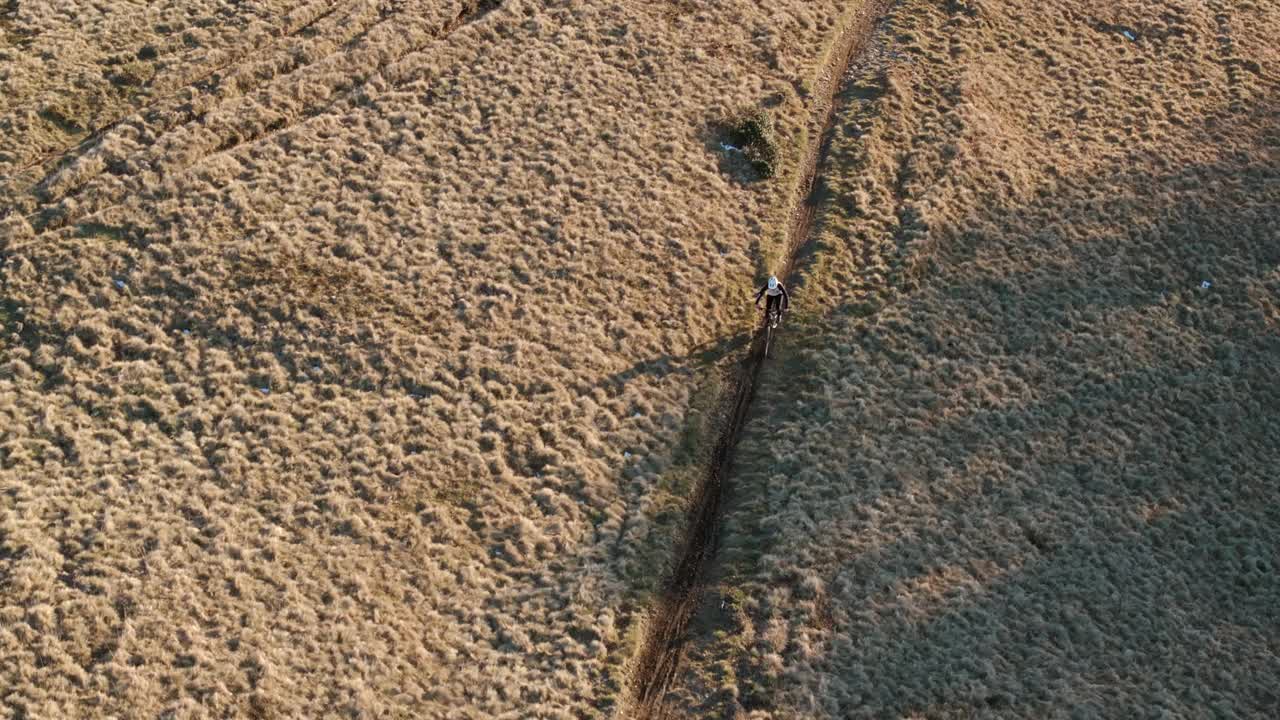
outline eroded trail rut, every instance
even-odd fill
[[[655,610],[649,632],[638,656],[632,678],[628,717],[656,719],[671,717],[671,709],[665,705],[665,696],[678,670],[683,655],[689,623],[698,608],[707,572],[716,553],[725,482],[731,469],[734,452],[745,424],[764,357],[763,327],[761,323],[745,359],[735,368],[722,399],[721,429],[711,455],[707,471],[695,494],[686,532],[671,578]],[[813,90],[809,116],[810,138],[792,200],[792,219],[784,265],[776,274],[785,281],[810,238],[815,211],[821,192],[820,178],[824,170],[833,122],[839,108],[838,99],[852,64],[866,46],[876,24],[890,5],[890,0],[872,0],[864,3],[842,32],[821,75],[820,84]]]

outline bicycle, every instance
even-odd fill
[[[765,326],[766,334],[764,349],[764,357],[769,357],[769,351],[771,344],[773,333],[780,323],[782,314],[782,310],[777,307],[767,311]]]
[[[789,308],[789,297],[785,288],[775,275],[770,275],[766,284],[755,293],[754,299],[757,309],[762,298],[766,300],[765,310],[766,314],[765,320],[766,332],[764,347],[764,357],[768,357],[773,332],[779,325],[782,313]]]

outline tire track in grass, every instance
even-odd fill
[[[243,137],[236,136],[220,145],[212,152],[194,161],[183,170],[189,169],[205,158],[224,153],[232,152],[241,147],[252,144],[268,136],[284,132],[296,126],[328,112],[340,101],[354,95],[374,76],[384,72],[388,67],[397,62],[422,51],[430,45],[446,38],[461,27],[482,17],[502,5],[500,0],[475,0],[467,3],[459,13],[434,32],[428,33],[427,39],[421,43],[410,46],[398,55],[381,62],[375,67],[346,86],[339,85],[325,102],[305,109],[290,121],[280,121],[269,124]]]
[[[442,40],[463,27],[478,20],[501,6],[501,0],[466,0],[456,15],[427,30],[420,41],[412,41],[389,57],[378,59],[373,68],[354,77],[339,73],[342,80],[330,88],[332,92],[313,106],[301,109],[291,117],[283,116],[249,129],[243,133],[232,122],[244,122],[240,115],[225,123],[207,123],[207,115],[221,107],[217,104],[176,125],[152,143],[129,155],[130,159],[164,175],[177,175],[189,170],[202,161],[286,131],[329,110],[340,100],[353,96],[372,78],[397,61]],[[40,183],[50,203],[29,214],[28,219],[41,235],[89,219],[122,203],[129,194],[138,190],[137,186],[120,185],[94,203],[75,203],[74,210],[66,210],[68,200],[76,201],[92,186],[93,177],[72,180],[61,194],[49,186],[59,181],[56,173]],[[205,148],[194,148],[198,156],[168,165],[163,164],[164,157],[173,155],[182,145],[175,143],[161,144],[183,128],[190,127],[198,123],[200,130],[211,131],[217,138],[217,143],[204,142]],[[262,108],[271,108],[262,94],[271,91],[269,87],[252,96],[247,94],[234,96],[223,102],[251,102]],[[377,23],[343,46],[347,50],[380,26],[397,27],[394,18],[387,18]],[[274,78],[273,83],[295,82],[294,73]],[[127,171],[115,172],[108,170],[112,175],[136,175]],[[299,71],[317,66],[313,63],[302,67]],[[316,62],[321,62],[339,53],[333,53]]]
[[[93,158],[95,152],[107,146],[114,134],[154,136],[154,140],[132,153],[130,157],[142,156],[155,149],[174,132],[202,121],[210,113],[227,104],[251,98],[275,84],[287,81],[292,75],[320,65],[384,23],[373,4],[364,1],[336,16],[336,6],[300,26],[282,28],[277,36],[278,42],[258,53],[246,52],[235,56],[100,129],[63,152],[80,151],[73,157],[46,156],[40,164],[46,164],[56,157],[58,161],[35,186],[50,201],[62,200],[82,192],[103,170],[115,175],[127,174],[107,167],[88,172],[77,172],[79,163]],[[308,61],[308,50],[326,43],[334,46]],[[76,173],[75,182],[57,187],[69,170]],[[298,37],[308,30],[310,35]]]
[[[36,168],[40,168],[56,160],[63,165],[73,161],[65,156],[78,150],[82,154],[90,150],[108,133],[124,124],[130,116],[143,113],[177,99],[185,91],[191,90],[206,91],[214,76],[244,60],[250,54],[261,55],[264,50],[253,42],[224,51],[229,56],[210,67],[200,70],[193,76],[179,81],[176,88],[165,90],[141,108],[131,109],[125,114],[99,127],[80,140],[42,153],[11,169],[7,174],[17,176]],[[285,26],[279,29],[275,35],[277,43],[283,43],[304,35],[316,26],[334,15],[342,6],[335,2],[314,2],[298,6],[284,16]],[[13,108],[8,113],[19,112],[27,108]]]
[[[180,74],[174,73],[178,78],[175,83],[166,77],[165,82],[157,83],[158,77],[147,84],[157,87],[160,94],[150,99],[154,104],[172,97],[187,89],[201,85],[220,72],[239,63],[251,54],[260,58],[265,51],[275,49],[276,44],[293,39],[297,36],[310,37],[316,26],[336,13],[343,5],[333,0],[317,0],[299,5],[279,17],[282,25],[266,32],[276,42],[265,48],[261,45],[261,35],[251,36],[241,44],[219,50],[221,58],[208,67],[197,66],[186,69],[190,76],[182,78]],[[102,125],[84,140],[67,146],[60,150],[51,150],[44,155],[51,156],[71,150],[89,141],[119,123],[124,118],[119,118]],[[27,105],[16,106],[8,109],[9,113],[36,109],[41,104],[37,101]],[[161,50],[152,45],[158,55],[167,56],[171,48]],[[170,40],[156,44],[162,46],[175,46],[179,43]],[[21,168],[29,167],[38,161],[31,161]]]
[[[648,631],[634,662],[630,680],[629,707],[621,715],[654,720],[672,717],[673,710],[665,705],[665,696],[680,666],[690,621],[699,607],[707,573],[716,554],[725,481],[731,468],[734,452],[746,421],[764,358],[763,320],[758,327],[748,352],[727,383],[722,400],[721,428],[706,472],[694,495],[686,531],[672,574],[661,597],[657,600]],[[811,133],[792,201],[793,209],[784,267],[776,273],[783,281],[789,277],[808,242],[823,189],[819,179],[824,169],[839,97],[853,61],[865,47],[876,24],[891,4],[891,0],[871,0],[859,9],[836,42],[812,94],[815,100],[809,121]]]

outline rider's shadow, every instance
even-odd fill
[[[738,333],[696,347],[683,357],[667,354],[640,361],[626,369],[613,374],[605,378],[604,385],[610,388],[619,388],[637,377],[646,376],[661,378],[673,374],[690,376],[708,367],[718,364],[728,356],[748,345],[753,339],[752,333]]]

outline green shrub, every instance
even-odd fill
[[[771,115],[763,109],[756,108],[746,113],[729,125],[727,136],[729,143],[741,149],[745,157],[757,173],[763,178],[770,178],[776,174],[779,157],[779,150],[774,123]]]

